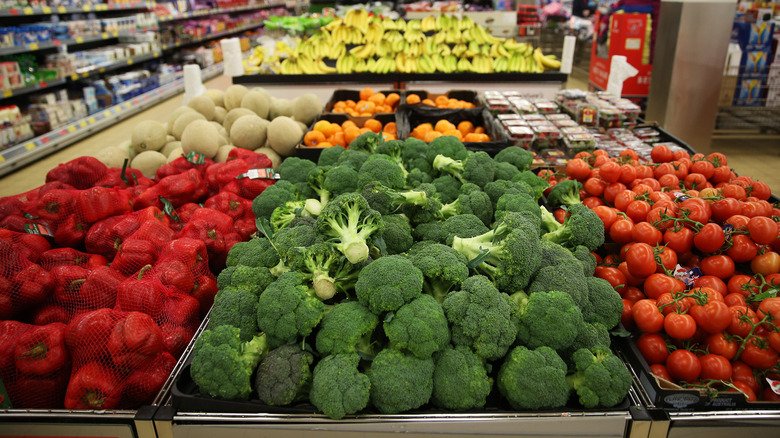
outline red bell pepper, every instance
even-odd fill
[[[0,321],[0,375],[3,375],[7,372],[13,369],[15,348],[19,338],[30,326],[17,321],[9,320]]]
[[[194,211],[192,216],[191,221],[200,220],[204,220],[213,226],[213,228],[223,234],[227,234],[233,232],[233,219],[228,215],[220,211],[208,208],[202,208]]]
[[[75,361],[81,363],[92,361],[96,361],[108,353],[106,348],[109,338],[117,320],[116,314],[112,309],[105,308],[75,315],[68,324],[66,328],[65,337],[66,344],[72,353]]]
[[[251,217],[246,217],[235,219],[233,227],[236,233],[240,235],[242,241],[246,241],[250,239],[252,235],[258,231],[254,214],[251,214]]]
[[[0,276],[4,275],[7,278],[9,278],[28,265],[29,263],[21,254],[11,239],[0,237]]]
[[[118,286],[117,291],[117,310],[142,312],[147,314],[156,319],[161,315],[163,308],[165,295],[169,290],[148,270],[151,270],[151,265],[147,265],[138,272],[137,276],[127,279]]]
[[[61,247],[80,247],[85,240],[89,225],[78,215],[73,214],[58,222],[54,228],[53,233],[55,244]]]
[[[179,237],[188,237],[202,240],[206,245],[208,256],[210,269],[214,272],[221,272],[219,259],[221,259],[226,252],[226,244],[224,234],[216,229],[215,223],[201,219],[194,219],[187,223],[179,234]]]
[[[47,251],[41,254],[39,262],[45,269],[50,270],[58,266],[76,265],[86,269],[93,270],[101,266],[106,266],[109,262],[104,256],[97,254],[91,254],[79,251],[72,248],[55,248]]]
[[[156,260],[156,250],[155,246],[151,241],[132,238],[123,242],[119,247],[117,254],[112,263],[111,267],[126,276],[133,274],[146,265],[152,265]]]
[[[272,161],[264,154],[258,153],[246,149],[236,148],[230,151],[226,160],[226,161],[230,161],[238,159],[243,160],[246,162],[250,169],[267,168],[271,168],[273,165]]]
[[[39,265],[35,264],[31,264],[16,274],[13,279],[16,289],[16,298],[21,308],[28,308],[38,305],[46,299],[51,291],[54,284],[54,276]]]
[[[64,405],[66,409],[112,409],[117,407],[121,399],[123,388],[117,376],[108,367],[96,362],[90,362],[78,369],[73,375],[68,385]]]
[[[114,327],[108,341],[108,348],[113,362],[116,366],[133,369],[138,369],[149,359],[155,356],[163,350],[163,336],[161,330],[148,314],[137,312],[131,312],[126,316],[119,320]]]
[[[195,203],[189,202],[191,203],[187,203],[176,209],[176,212],[182,224],[186,224],[191,218],[195,210],[202,208],[201,206]]]
[[[194,288],[195,282],[193,275],[183,261],[172,258],[167,259],[161,259],[154,267],[155,273],[160,280],[164,285],[173,287],[182,293],[190,294]]]
[[[165,321],[180,326],[197,326],[199,321],[200,308],[200,304],[198,300],[190,295],[173,293],[167,295],[165,299],[163,314],[161,318]]]
[[[120,273],[113,269],[107,266],[100,266],[90,272],[81,288],[80,292],[82,301],[77,308],[90,310],[104,308],[113,308],[116,303],[117,290],[120,284],[125,281],[125,277]]]
[[[45,221],[40,219],[35,220],[26,218],[20,214],[14,214],[4,217],[0,222],[0,229],[4,229],[20,233],[25,233],[25,226],[32,223],[41,222]]]
[[[159,168],[158,169],[155,175],[154,181],[159,183],[162,179],[166,177],[183,173],[191,169],[194,169],[198,171],[203,175],[208,167],[214,164],[214,161],[206,157],[204,163],[198,164],[189,161],[186,157],[182,156]]]
[[[20,214],[23,208],[24,203],[21,197],[17,196],[8,196],[4,197],[0,197],[0,220],[10,215]]]
[[[161,260],[173,258],[183,262],[187,269],[196,272],[208,268],[207,262],[208,258],[206,244],[202,240],[186,237],[181,237],[169,242],[163,250],[159,258]]]
[[[237,159],[221,163],[217,163],[209,167],[206,171],[205,178],[210,191],[214,194],[218,193],[223,186],[234,180],[238,176],[246,173],[250,168],[244,160]]]
[[[76,197],[77,191],[56,189],[47,192],[40,197],[37,201],[34,215],[44,219],[59,220],[64,219],[68,216],[73,214],[76,210]]]
[[[162,323],[160,327],[163,334],[163,340],[164,350],[177,358],[179,358],[191,340],[197,328],[191,327],[185,327],[176,325],[169,323]]]
[[[191,169],[181,174],[168,176],[164,178],[156,185],[143,192],[133,200],[136,209],[145,208],[151,206],[155,206],[162,209],[163,205],[159,198],[162,197],[166,199],[176,208],[189,202],[198,202],[204,198],[208,193],[208,189],[204,180],[200,173],[196,169]]]
[[[57,266],[50,271],[54,279],[54,285],[53,294],[56,302],[66,306],[76,306],[83,302],[83,297],[81,293],[81,289],[90,271],[79,266],[72,265],[68,266]]]
[[[264,191],[266,188],[275,183],[275,180],[271,179],[261,178],[254,179],[250,178],[239,178],[241,179],[236,179],[222,186],[221,190],[235,193],[247,200],[252,200]]]
[[[37,308],[33,313],[31,323],[37,326],[41,326],[56,323],[62,323],[67,324],[70,319],[70,313],[64,308],[55,304],[49,304]]]
[[[53,376],[33,376],[21,374],[15,380],[11,382],[8,389],[14,408],[29,409],[49,409],[63,406],[67,386],[70,375],[70,371],[66,369]]]
[[[166,382],[177,362],[175,358],[170,354],[166,352],[162,352],[152,360],[149,361],[146,365],[130,374],[125,382],[125,391],[124,396],[132,406],[138,406],[151,403],[156,395]]]
[[[235,193],[227,192],[221,192],[216,195],[208,199],[204,204],[205,208],[216,210],[229,216],[234,220],[244,216],[247,211],[252,211],[252,202],[242,198]]]
[[[149,241],[154,245],[155,249],[160,250],[171,241],[175,238],[175,233],[168,225],[160,221],[154,220],[147,220],[141,224],[140,228],[130,237],[134,240],[137,239]]]
[[[218,291],[216,280],[211,272],[207,271],[206,273],[196,277],[196,283],[192,295],[195,298],[200,302],[201,318],[204,318],[209,309],[212,307],[215,295]]]
[[[117,243],[121,243],[114,228],[118,223],[129,219],[136,227],[133,232],[137,229],[138,224],[131,220],[132,215],[125,215],[106,218],[93,224],[88,230],[85,237],[85,247],[87,252],[91,254],[98,254],[103,256],[110,260],[114,258],[116,254]]]
[[[122,168],[109,168],[104,177],[95,183],[95,186],[99,186],[109,188],[115,188],[126,189],[130,187],[144,189],[150,187],[155,184],[154,181],[144,176],[138,169],[126,168],[124,170],[125,179],[122,178]]]
[[[77,201],[77,205],[79,213],[88,223],[93,223],[106,217],[118,215],[133,211],[130,194],[126,190],[112,189],[97,186],[89,189],[78,192]]]
[[[55,323],[44,326],[36,326],[19,336],[14,352],[16,368],[22,373],[33,375],[50,375],[68,366],[69,358],[64,340],[65,324]]]
[[[51,249],[51,245],[47,239],[40,235],[31,234],[23,232],[17,232],[0,228],[0,238],[10,238],[15,245],[17,249],[25,258],[34,263],[39,263],[40,258],[43,253]]]
[[[41,186],[33,191],[28,192],[28,194],[36,193],[32,196],[28,195],[29,199],[36,199],[42,196],[51,190],[77,190],[77,188],[70,184],[59,181],[50,181]]]
[[[91,187],[98,181],[104,177],[109,169],[101,162],[94,157],[84,156],[59,165],[55,168],[49,171],[46,176],[46,183],[57,181],[71,185],[76,188],[83,190]]]
[[[4,277],[0,277],[0,320],[6,320],[13,319],[16,315],[17,307],[14,302],[12,294],[13,285],[11,281]]]

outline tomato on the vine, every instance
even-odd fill
[[[673,153],[667,146],[663,145],[656,145],[651,150],[651,158],[654,163],[661,163],[668,162],[673,160]]]
[[[759,217],[752,217],[748,222],[748,228],[750,237],[756,244],[765,245],[772,243],[778,236],[778,224],[769,217],[757,216]]]
[[[617,219],[612,225],[609,230],[609,236],[614,242],[622,245],[633,241],[633,235],[634,225],[631,220],[623,219]]]
[[[679,209],[687,213],[687,218],[694,221],[705,225],[710,219],[712,213],[710,205],[705,200],[698,198],[692,198],[694,197],[683,200],[679,205]]]
[[[711,275],[703,275],[694,281],[693,287],[704,288],[709,288],[719,293],[719,297],[721,297],[717,299],[721,301],[723,296],[728,293],[728,289],[726,283],[719,278]]]
[[[745,298],[758,292],[758,281],[753,277],[742,274],[738,274],[731,277],[728,282],[728,293],[737,293],[742,294]]]
[[[635,224],[632,233],[632,238],[635,242],[639,242],[654,246],[658,245],[663,239],[663,234],[657,229],[647,222],[640,222]]]
[[[608,184],[616,183],[620,177],[621,165],[613,161],[605,161],[599,168],[599,177]]]
[[[680,340],[686,340],[691,338],[696,332],[697,326],[696,322],[692,316],[687,314],[673,312],[666,315],[664,319],[664,331],[672,338]]]
[[[666,247],[661,247],[657,246],[655,249],[657,261],[657,263],[660,259],[660,263],[658,264],[656,272],[662,273],[668,271],[674,271],[677,265],[678,261],[677,253],[673,249]]]
[[[770,369],[776,366],[780,358],[777,352],[768,345],[765,338],[753,337],[746,342],[745,347],[741,354],[740,359],[746,364],[754,368],[763,369]]]
[[[694,236],[693,242],[697,249],[704,253],[711,253],[716,251],[721,248],[725,241],[725,237],[722,226],[711,222],[704,225]]]
[[[746,306],[747,304],[745,298],[742,294],[738,293],[728,293],[724,298],[724,302],[728,307],[735,306]]]
[[[753,310],[746,306],[733,306],[728,308],[731,314],[731,321],[727,330],[730,334],[742,337],[747,336],[758,322],[759,319]]]
[[[654,364],[650,365],[650,369],[653,374],[657,377],[664,379],[670,382],[674,381],[669,374],[665,366],[661,364]]]
[[[663,240],[665,244],[679,254],[687,253],[693,248],[694,240],[694,232],[687,228],[682,228],[676,231],[672,229],[666,230],[663,235]]]
[[[655,333],[643,333],[637,340],[637,345],[642,355],[649,364],[663,364],[669,355],[669,351],[664,338],[662,335]]]
[[[736,382],[741,382],[754,391],[759,391],[761,387],[753,372],[753,369],[742,361],[734,361],[732,364],[732,382],[736,384]]]
[[[622,287],[627,285],[626,279],[623,273],[618,269],[614,267],[606,267],[599,272],[598,277],[607,281],[614,288],[620,293],[619,286]]]
[[[770,251],[763,254],[759,255],[752,259],[750,263],[751,269],[754,274],[760,274],[766,276],[772,274],[780,273],[780,255],[776,252]]]
[[[712,176],[714,172],[715,166],[711,162],[704,160],[700,160],[698,161],[694,161],[691,167],[691,171],[697,173],[704,175],[705,180],[709,180]]]
[[[716,201],[711,204],[712,218],[715,222],[722,223],[726,221],[729,217],[740,214],[741,210],[740,202],[738,200],[731,198],[725,198]]]
[[[667,359],[666,364],[667,369],[671,377],[677,380],[691,382],[699,378],[701,371],[701,364],[698,357],[695,354],[688,350],[682,349],[677,349],[671,353]]]
[[[617,195],[626,189],[625,185],[619,182],[615,182],[608,184],[604,191],[603,196],[605,201],[610,204],[614,204],[615,199]]]
[[[658,333],[664,328],[664,316],[660,311],[656,305],[655,300],[647,299],[643,299],[634,303],[632,307],[632,317],[637,326],[642,332],[649,333]]]
[[[709,353],[700,357],[699,358],[701,365],[701,371],[700,378],[706,380],[714,380],[731,381],[732,367],[730,361],[725,357],[718,354]]]
[[[630,247],[626,254],[626,260],[628,269],[631,274],[637,277],[645,278],[656,272],[656,262],[653,247],[645,243],[637,242]]]
[[[591,210],[598,215],[604,225],[605,232],[609,232],[610,229],[618,217],[616,212],[614,208],[605,205],[597,206]]]
[[[637,178],[637,174],[636,169],[633,165],[629,164],[621,165],[620,172],[619,181],[624,184],[628,185]]]
[[[651,205],[646,201],[637,199],[629,203],[625,211],[627,216],[631,218],[635,222],[639,222],[644,221],[647,217],[651,209]]]
[[[739,201],[744,201],[747,196],[746,190],[742,187],[736,184],[725,184],[721,189],[722,196],[735,199]]]
[[[745,395],[747,402],[754,402],[758,401],[757,396],[755,392],[749,385],[744,382],[740,381],[736,381],[731,383],[741,392]],[[734,391],[730,389],[725,392],[729,392]]]
[[[722,301],[717,301],[713,300],[702,305],[694,305],[689,311],[690,314],[704,331],[710,334],[719,333],[728,328],[732,322],[732,316],[727,305]]]
[[[590,172],[590,167],[588,163],[582,159],[576,158],[569,161],[566,166],[566,172],[569,177],[576,180],[580,181],[584,181],[588,176]]]
[[[720,355],[730,360],[735,356],[738,349],[738,343],[732,339],[726,337],[723,332],[711,333],[706,339],[705,344],[709,352]]]
[[[602,180],[598,178],[591,177],[586,180],[583,185],[584,190],[589,194],[593,196],[601,196],[604,192],[605,188],[607,187],[607,183]]]
[[[735,263],[731,258],[725,255],[715,255],[706,257],[701,260],[701,270],[706,275],[712,275],[724,280],[729,278],[735,273]]]
[[[742,263],[750,261],[758,254],[758,246],[747,235],[741,234],[733,234],[731,237],[732,241],[732,245],[726,252],[727,255],[732,258],[735,263]]]
[[[755,196],[761,200],[765,200],[765,201],[769,199],[771,195],[771,190],[767,184],[761,181],[754,181],[750,187],[750,192],[751,196]]]

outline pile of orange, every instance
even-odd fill
[[[386,95],[380,92],[375,92],[371,87],[366,87],[359,92],[359,99],[356,103],[353,99],[335,102],[333,107],[332,112],[337,113],[346,113],[356,117],[369,117],[377,113],[394,113],[401,97],[396,93],[390,93]]]
[[[306,133],[303,140],[304,146],[322,148],[331,147],[336,145],[346,147],[356,138],[363,133],[368,132],[382,133],[385,140],[392,140],[397,139],[397,127],[395,123],[391,122],[384,125],[379,121],[373,118],[365,121],[360,128],[354,121],[348,120],[340,124],[322,120],[315,123],[312,130]]]
[[[475,108],[474,104],[466,101],[455,99],[451,99],[444,95],[439,95],[433,99],[427,98],[422,100],[417,94],[410,94],[406,96],[406,103],[411,104],[421,103],[427,105],[439,108],[458,109],[462,109]]]
[[[414,128],[410,136],[424,141],[429,142],[441,136],[453,136],[464,142],[487,142],[491,140],[485,132],[485,128],[480,126],[476,127],[469,121],[462,121],[457,126],[445,119],[441,119],[434,125],[430,123],[424,123]]]

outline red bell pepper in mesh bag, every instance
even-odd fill
[[[163,343],[165,351],[177,358],[181,357],[182,354],[194,335],[198,327],[185,327],[169,323],[162,323],[160,327],[163,334]]]
[[[33,313],[31,320],[32,324],[40,326],[55,323],[68,323],[70,319],[70,313],[62,306],[55,304],[48,304],[37,308]]]
[[[124,189],[133,188],[142,191],[149,187],[153,186],[156,183],[152,180],[144,176],[139,169],[125,168],[109,168],[104,177],[95,183],[95,186]],[[124,172],[124,179],[123,176],[123,170]]]
[[[67,325],[65,335],[66,344],[72,354],[74,363],[81,364],[96,361],[108,357],[107,347],[109,338],[114,327],[121,314],[110,309],[105,308],[76,314]]]
[[[18,250],[25,258],[34,263],[39,263],[39,260],[42,254],[51,249],[51,244],[44,236],[22,232],[17,232],[0,228],[0,238],[9,238],[15,245]]]
[[[145,313],[155,319],[159,318],[163,311],[165,296],[169,289],[161,283],[151,271],[152,265],[147,265],[140,270],[135,276],[129,278],[120,284],[117,289],[117,302],[114,310],[125,311],[132,311]]]
[[[176,208],[189,202],[199,202],[208,195],[208,189],[202,176],[196,169],[191,169],[181,174],[168,176],[164,178],[156,185],[146,190],[135,197],[133,201],[136,209],[140,209],[153,206],[163,209],[164,207],[161,197],[166,199]]]
[[[133,211],[133,206],[130,193],[125,190],[101,187],[97,186],[78,192],[76,199],[76,206],[79,216],[83,218],[86,222],[91,224],[107,217],[128,213]]]
[[[10,383],[8,388],[12,403],[15,408],[34,409],[46,409],[59,408],[64,405],[64,399],[70,375],[68,373],[63,372],[50,376],[43,376],[19,375]]]
[[[33,326],[20,336],[14,349],[15,365],[18,371],[24,374],[43,376],[52,375],[69,366],[70,360],[65,344],[65,324],[55,323],[44,326]]]
[[[179,293],[169,293],[165,296],[162,315],[160,320],[165,322],[184,327],[197,327],[199,322],[200,306],[199,301],[190,295]]]
[[[33,308],[47,299],[55,283],[55,277],[38,264],[30,264],[21,270],[12,278],[14,294],[14,298],[19,310]]]
[[[179,222],[182,226],[188,222],[191,218],[193,213],[198,209],[202,208],[202,206],[198,204],[190,202],[185,204],[181,206],[176,209],[176,213],[179,218]]]
[[[151,403],[168,378],[176,364],[177,360],[169,352],[163,352],[154,358],[148,361],[145,365],[131,373],[124,382],[124,397],[127,403],[131,406],[138,406]]]
[[[4,320],[0,322],[0,378],[7,382],[7,376],[14,371],[14,352],[20,335],[26,331],[28,326],[20,322],[12,320]]]
[[[243,217],[248,212],[252,212],[252,201],[242,198],[236,194],[231,192],[221,192],[209,198],[204,204],[205,208],[216,210],[227,215],[234,220]]]
[[[222,191],[227,191],[235,193],[244,198],[251,201],[267,187],[274,183],[275,179],[259,177],[268,174],[267,170],[273,166],[271,160],[265,155],[247,151],[243,152],[236,148],[229,153],[226,163],[217,163],[207,169],[206,178],[211,194],[215,194]],[[250,170],[260,170],[256,176]]]
[[[110,217],[102,220],[94,224],[88,231],[85,240],[85,245],[88,252],[94,254],[100,254],[111,260],[115,257],[117,250],[121,244],[136,232],[145,222],[154,220],[162,223],[167,226],[170,222],[168,217],[158,208],[154,207],[150,207],[126,215]]]
[[[156,249],[153,243],[147,240],[135,239],[131,238],[123,242],[120,246],[118,252],[111,265],[112,269],[117,271],[126,276],[131,275],[147,265],[152,265],[156,260]]]
[[[76,265],[84,268],[92,270],[108,264],[108,260],[104,256],[97,254],[91,254],[79,251],[72,248],[55,248],[42,253],[38,262],[45,269],[50,270],[58,266]]]
[[[129,312],[125,317],[117,321],[109,337],[108,348],[113,364],[118,367],[133,370],[141,368],[147,361],[163,351],[162,333],[159,327],[149,315],[139,312]]]
[[[155,267],[155,271],[162,284],[173,286],[197,299],[200,304],[201,318],[210,309],[213,302],[213,298],[217,291],[216,280],[209,268],[209,262],[206,244],[202,240],[184,237],[171,241],[163,250]],[[183,266],[183,270],[189,275],[183,278],[180,273],[173,271],[176,266]],[[185,291],[181,286],[188,287],[192,281],[192,288]]]
[[[198,162],[197,158],[191,159],[185,156],[181,156],[162,166],[158,169],[155,175],[154,181],[159,182],[164,178],[168,176],[180,174],[186,172],[191,169],[195,169],[203,175],[208,167],[214,164],[214,161],[208,158],[202,157],[202,162]]]
[[[50,272],[54,279],[53,298],[55,302],[67,308],[78,308],[84,301],[84,297],[82,294],[82,287],[90,273],[90,270],[74,265],[66,265],[53,268]]]
[[[84,156],[59,165],[47,173],[46,178],[46,182],[58,181],[72,186],[78,189],[86,189],[91,187],[105,176],[108,171],[108,167],[94,157]]]
[[[92,410],[113,409],[117,407],[121,400],[123,389],[119,376],[109,367],[98,362],[90,362],[80,367],[72,376],[67,388],[64,405],[68,409],[88,409]]]

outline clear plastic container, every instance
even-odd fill
[[[549,102],[540,102],[536,103],[533,103],[539,113],[546,114],[553,114],[558,112],[558,107],[555,103]]]
[[[521,120],[505,120],[501,123],[506,127],[510,127],[517,126],[528,127],[529,125],[527,121]]]
[[[564,143],[569,151],[575,154],[582,151],[591,151],[595,149],[596,145],[596,140],[590,133],[578,133],[564,136]]]
[[[596,104],[586,102],[582,102],[577,105],[576,110],[576,119],[577,123],[583,126],[599,126],[599,119],[600,115],[599,108]]]
[[[552,121],[555,126],[559,128],[563,128],[576,127],[580,126],[573,120],[569,119],[566,119],[562,120],[554,120]]]
[[[490,111],[496,114],[510,112],[511,108],[509,101],[505,99],[501,98],[496,98],[492,99],[486,99],[486,105]]]
[[[535,135],[535,139],[534,143],[537,148],[547,148],[556,146],[561,136],[561,131],[552,125],[538,125],[531,127]]]
[[[599,109],[599,125],[605,129],[616,128],[623,126],[621,112],[617,108],[611,107],[604,107]]]
[[[508,113],[504,114],[497,114],[496,119],[502,122],[508,120],[521,120],[521,116],[519,114],[513,113]]]
[[[518,126],[512,126],[507,128],[507,131],[511,140],[515,146],[519,146],[528,149],[530,149],[534,143],[535,135],[532,129],[528,127]]]

